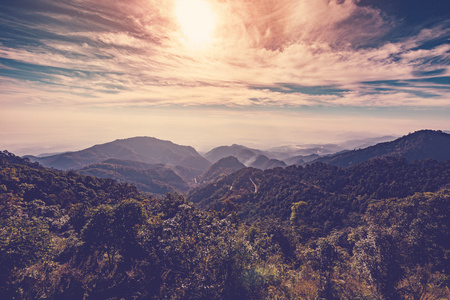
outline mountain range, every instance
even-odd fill
[[[221,146],[213,149],[202,156],[192,147],[178,145],[168,141],[161,140],[151,137],[137,137],[119,140],[94,146],[83,150],[47,156],[27,156],[32,162],[38,162],[44,166],[64,170],[74,170],[82,174],[115,179],[121,182],[128,182],[133,184],[143,191],[158,194],[163,194],[173,191],[184,193],[199,185],[217,181],[235,172],[247,167],[263,170],[292,165],[304,165],[320,162],[342,167],[347,167],[358,164],[371,159],[392,156],[404,158],[408,161],[427,159],[434,159],[439,161],[450,160],[450,134],[440,131],[422,130],[388,142],[384,142],[364,148],[355,150],[346,150],[341,146],[333,144],[315,145],[300,145],[276,147],[266,150],[253,149],[241,145]],[[388,141],[392,136],[385,136],[378,138],[355,140],[344,143],[348,146],[363,145],[369,145],[377,141]]]
[[[321,156],[329,155],[344,151],[368,147],[383,142],[391,141],[395,139],[395,136],[382,136],[382,137],[355,139],[346,141],[340,144],[308,144],[288,145],[273,147],[265,150],[250,148],[242,145],[234,144],[230,146],[223,146],[217,147],[211,150],[204,155],[207,159],[214,163],[221,159],[229,156],[233,156],[239,159],[244,165],[259,168],[258,166],[252,165],[259,155],[263,155],[270,159],[274,159],[282,161],[289,165],[297,164],[299,165],[311,162]],[[279,164],[276,166],[283,166]]]
[[[87,174],[102,177],[110,177],[117,180],[131,182],[146,191],[162,194],[171,191],[185,192],[190,183],[194,182],[195,178],[200,176],[211,166],[210,162],[199,154],[193,147],[177,145],[171,142],[149,137],[135,137],[127,139],[121,139],[111,142],[94,146],[83,150],[47,156],[26,156],[32,161],[38,162],[44,166],[64,170],[76,170],[83,174]]]
[[[213,162],[215,162],[223,158],[230,156],[234,156],[247,166],[259,168],[258,165],[260,165],[262,160],[266,161],[266,159],[275,159],[279,161],[288,161],[306,163],[322,155],[332,154],[344,150],[341,146],[333,144],[315,145],[310,144],[308,145],[293,145],[276,147],[265,150],[254,149],[241,145],[234,144],[230,146],[221,146],[213,149],[206,153],[204,157]],[[275,166],[283,166],[283,163],[277,162]],[[254,163],[258,158],[259,162]],[[299,160],[303,158],[303,162]]]

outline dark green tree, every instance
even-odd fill
[[[51,240],[52,236],[48,230],[48,225],[37,219],[14,218],[0,221],[0,292],[6,293],[2,297],[6,295],[6,299],[15,292],[7,289],[14,271],[27,266],[44,258],[51,251]]]

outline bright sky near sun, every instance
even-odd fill
[[[357,137],[406,134],[419,129],[450,130],[450,0],[258,0],[22,0],[0,2],[0,137],[3,149],[22,154],[80,149],[91,145],[139,135],[152,136],[205,150],[224,144],[236,143],[257,147],[304,143],[337,142]]]
[[[183,32],[185,34],[186,42],[193,47],[201,47],[212,40],[215,27],[216,17],[208,2],[203,0],[179,0],[176,4],[176,16]]]

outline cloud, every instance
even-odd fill
[[[174,1],[139,0],[127,1],[73,0],[64,2],[40,1],[41,9],[18,8],[14,15],[0,19],[0,26],[12,30],[0,38],[0,74],[3,78],[3,94],[9,88],[7,95],[1,102],[36,105],[70,105],[97,107],[181,105],[185,106],[224,105],[232,107],[371,106],[450,107],[449,91],[432,78],[449,76],[450,45],[441,42],[447,38],[450,30],[441,25],[422,29],[416,34],[390,40],[386,38],[399,21],[377,8],[362,6],[357,1],[299,0],[210,0],[219,17],[214,37],[210,44],[198,49],[186,47],[182,40],[182,34],[173,12]],[[413,81],[419,75],[430,81]],[[33,96],[24,96],[26,92]]]

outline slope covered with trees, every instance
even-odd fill
[[[138,193],[135,187],[110,180],[47,169],[3,151],[0,155],[0,226],[0,289],[3,299],[116,299],[207,298],[214,299],[239,297],[240,292],[249,293],[238,279],[246,271],[252,257],[247,254],[244,240],[236,238],[237,226],[230,221],[199,211],[180,196],[169,194],[164,198],[145,198]]]
[[[250,165],[250,167],[261,169],[263,170],[270,169],[278,167],[286,167],[286,163],[282,161],[275,159],[270,159],[266,156],[264,155],[260,155],[255,158],[255,159]]]
[[[239,170],[245,168],[245,165],[240,162],[236,157],[232,156],[228,156],[219,160],[210,167],[202,176],[200,180],[202,182],[210,182],[218,180]]]
[[[164,197],[147,197],[139,194],[135,187],[115,181],[48,169],[3,151],[0,155],[0,294],[3,299],[444,299],[450,298],[449,223],[450,199],[448,162],[427,161],[410,163],[400,159],[375,160],[359,166],[343,169],[323,164],[262,171],[250,168],[243,169],[192,194],[191,198],[203,207],[216,208],[210,211],[200,210],[181,195],[168,194]]]
[[[163,195],[170,192],[177,192],[184,193],[188,191],[189,185],[174,171],[162,164],[149,164],[133,161],[113,159],[109,159],[101,163],[90,165],[76,171],[81,174],[94,176],[102,178],[111,178],[121,182],[127,182],[136,186],[140,191]]]
[[[440,163],[430,160],[409,163],[403,159],[393,157],[384,159],[376,159],[348,168],[341,168],[321,163],[317,163],[305,166],[291,166],[284,169],[278,168],[264,171],[248,168],[239,171],[214,184],[204,186],[191,191],[188,199],[204,209],[224,210],[238,213],[241,218],[246,221],[252,221],[266,217],[275,218],[282,221],[290,219],[292,203],[302,201],[308,204],[305,208],[305,222],[315,228],[331,230],[337,226],[347,225],[360,219],[358,213],[364,212],[369,202],[373,199],[384,199],[394,197],[405,197],[416,192],[436,191],[443,186],[450,183],[450,161]]]
[[[417,160],[430,159],[441,161],[450,160],[450,135],[441,131],[426,130],[422,130],[410,134],[390,142],[380,143],[373,146],[362,149],[354,150],[339,154],[323,157],[316,160],[318,162],[323,162],[342,167],[346,167],[366,161],[373,158],[378,158],[390,156],[401,157],[409,161]]]

